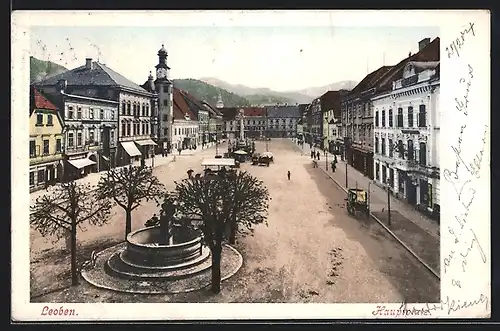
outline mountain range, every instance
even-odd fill
[[[331,90],[339,90],[343,89],[350,90],[354,88],[357,84],[357,82],[348,80],[338,82],[323,86],[313,87],[292,91],[275,91],[268,88],[254,88],[239,84],[231,84],[217,78],[209,77],[205,77],[199,79],[199,80],[214,86],[224,89],[228,91],[245,97],[250,100],[256,95],[263,95],[275,98],[282,98],[283,102],[281,103],[309,103],[314,99]]]
[[[219,94],[221,95],[225,107],[266,106],[264,105],[283,104],[310,103],[313,99],[318,97],[330,90],[350,89],[354,88],[357,83],[353,81],[342,81],[327,85],[318,87],[314,87],[293,91],[275,91],[268,88],[254,88],[239,84],[231,84],[216,78],[205,77],[207,78],[194,79],[190,78],[173,80],[174,86],[187,91],[197,98],[205,101],[215,106]],[[53,62],[40,60],[30,55],[30,83],[67,71],[68,69]]]

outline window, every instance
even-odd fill
[[[382,127],[385,127],[386,120],[385,117],[385,110],[382,110]]]
[[[163,91],[164,93],[168,93],[169,92],[168,89],[168,85],[164,85],[163,87]]]
[[[146,116],[146,111],[145,104],[143,104],[142,107],[142,116]]]
[[[389,168],[389,183],[391,186],[392,188],[394,185],[394,170],[393,168]]]
[[[126,115],[126,111],[127,105],[123,100],[122,105],[122,115]]]
[[[126,134],[126,123],[123,122],[121,126],[121,136],[125,136]]]
[[[375,137],[375,153],[379,153],[379,141],[378,137]]]
[[[43,154],[45,155],[49,154],[50,150],[49,149],[49,141],[48,139],[44,139],[43,142]]]
[[[43,114],[39,113],[38,115],[37,113],[37,119],[36,126],[42,126],[43,124]]]
[[[136,123],[133,123],[133,129],[132,127],[133,133],[133,135],[136,135],[137,133],[137,128]]]
[[[29,147],[30,149],[30,157],[36,157],[36,144],[34,140],[31,140],[30,143]]]
[[[388,117],[389,127],[393,127],[393,110],[391,109],[389,109],[388,113]]]
[[[382,165],[382,182],[385,183],[387,182],[387,167],[384,165]]]
[[[404,149],[403,142],[404,141],[400,140],[398,142],[398,150],[399,158],[404,159]]]
[[[409,106],[408,109],[408,127],[413,127],[413,107]]]
[[[146,116],[150,116],[149,111],[149,105],[146,105]]]
[[[164,128],[164,130],[163,131],[165,136],[169,135],[168,134],[168,128]]]
[[[127,104],[127,115],[131,115],[131,105],[129,101]]]
[[[168,100],[166,99],[164,100],[163,101],[164,106],[168,106]]]
[[[45,170],[41,169],[42,170],[38,170],[38,178],[37,182],[40,183],[46,182],[45,181]]]
[[[73,147],[74,145],[74,133],[70,132],[68,134],[68,145],[69,147]]]
[[[379,180],[380,178],[380,167],[379,163],[376,163],[375,166],[375,170],[376,180]]]
[[[403,110],[402,108],[398,108],[397,123],[397,127],[403,127]]]
[[[93,129],[92,131],[89,132],[89,142],[92,143],[93,143],[95,138]]]
[[[92,119],[94,118],[94,110],[95,109],[91,108],[89,110],[89,118]]]
[[[421,142],[419,148],[419,164],[422,166],[427,166],[426,157],[427,152],[426,149],[426,144],[425,142]]]
[[[390,139],[388,140],[389,148],[389,157],[393,157],[393,143],[392,139]]]
[[[101,120],[104,119],[104,109],[100,109],[100,118]]]
[[[56,141],[56,153],[61,153],[62,151],[62,140],[59,138],[57,138]]]
[[[81,119],[82,117],[82,111],[81,107],[78,107],[77,112],[77,119]]]
[[[53,115],[49,114],[47,116],[47,126],[53,126]]]
[[[111,120],[114,120],[115,119],[115,115],[114,110],[110,110],[110,114]]]
[[[414,160],[414,155],[413,142],[412,140],[408,140],[407,145],[408,143],[408,160]]]
[[[177,128],[174,128],[174,135],[178,135]]]
[[[127,131],[126,136],[130,136],[131,134],[131,123],[127,123],[127,128],[126,133]]]
[[[146,134],[145,123],[142,123],[142,134]]]
[[[113,129],[111,132],[110,130],[110,144],[114,145],[113,144],[113,143],[115,139],[114,134],[115,136],[115,133]]]
[[[376,111],[375,122],[375,126],[378,127],[379,127],[379,113],[380,112]]]
[[[35,184],[35,172],[30,172],[29,175],[29,184],[30,186],[34,186]]]
[[[418,124],[419,127],[426,127],[426,106],[424,105],[420,105],[419,107]]]
[[[69,106],[68,109],[68,119],[73,119],[74,115],[73,107],[71,106]]]
[[[77,134],[77,146],[81,146],[82,144],[82,134],[83,133],[79,132]]]
[[[386,149],[385,142],[385,138],[382,138],[381,141],[381,154],[384,155],[385,155]]]

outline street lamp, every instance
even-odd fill
[[[327,144],[328,146],[329,138],[329,127],[328,116],[325,116],[325,120],[327,124]],[[329,152],[327,147],[325,147],[326,149],[325,164],[325,168],[327,172],[328,170],[328,152]]]

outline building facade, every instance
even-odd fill
[[[297,133],[297,126],[301,116],[298,105],[286,105],[284,106],[271,106],[265,107],[266,115],[266,129],[268,137],[296,137]]]
[[[339,134],[337,127],[340,121],[341,107],[342,98],[349,92],[346,90],[342,90],[338,91],[328,91],[320,97],[320,103],[322,115],[321,127],[320,129],[322,137],[322,141],[321,148],[325,150],[327,149],[333,153],[337,153],[339,150],[339,144],[337,141]]]
[[[91,172],[97,172],[105,170],[116,165],[115,159],[117,146],[118,128],[118,102],[114,101],[68,94],[61,90],[61,109],[64,109],[65,128],[65,143],[63,151],[67,165],[65,172],[66,179],[74,179]]]
[[[153,148],[156,144],[151,138],[151,133],[157,130],[151,125],[155,123],[152,119],[153,112],[151,106],[152,102],[156,97],[155,95],[129,80],[105,65],[87,58],[84,65],[49,78],[41,82],[37,83],[37,87],[48,93],[57,94],[62,84],[66,87],[64,92],[71,95],[112,101],[117,102],[119,107],[117,128],[118,144],[115,159],[115,165],[124,165],[140,158],[148,158],[153,152]],[[83,124],[74,123],[83,126]],[[78,140],[78,134],[75,139]]]
[[[223,114],[224,124],[224,131],[228,139],[238,139],[240,130],[240,121],[238,118],[239,109],[243,109],[244,119],[243,117],[244,132],[245,138],[256,138],[265,136],[267,132],[267,126],[266,109],[262,107],[244,107],[240,108],[233,107],[229,108],[220,108]]]
[[[389,186],[394,194],[403,199],[423,212],[438,218],[440,209],[439,184],[440,180],[439,151],[440,112],[439,105],[439,62],[415,62],[411,61],[406,64],[401,78],[393,82],[391,91],[373,98],[375,117],[374,152],[375,157],[374,170],[376,183]]]
[[[61,181],[63,173],[63,146],[64,142],[63,129],[63,122],[57,107],[36,89],[30,88],[30,95],[29,150],[30,159],[29,164],[30,168],[29,175],[29,182],[30,192],[43,188],[56,182]]]

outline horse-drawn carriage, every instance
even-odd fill
[[[367,217],[369,217],[369,203],[368,198],[369,200],[368,194],[365,190],[356,188],[352,189],[348,189],[346,203],[347,201],[347,210],[349,214],[355,216],[356,212],[360,211]]]
[[[266,152],[261,154],[257,153],[254,153],[252,157],[252,165],[264,165],[268,166],[274,161],[272,153],[268,152]]]

